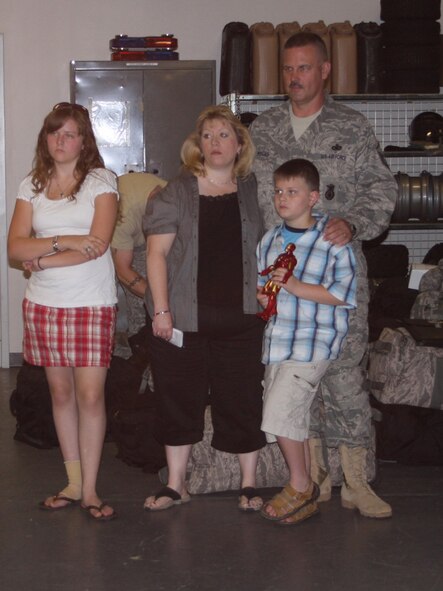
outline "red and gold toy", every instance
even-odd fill
[[[293,243],[289,243],[286,247],[284,252],[277,257],[273,264],[269,266],[260,273],[260,276],[264,276],[268,275],[277,268],[285,268],[287,270],[282,280],[282,283],[286,283],[291,276],[294,269],[297,263],[297,259],[293,253],[296,247]],[[266,309],[256,315],[266,321],[268,321],[273,315],[277,314],[277,295],[282,287],[276,284],[272,279],[269,279],[262,288],[262,293],[268,296],[268,301]]]

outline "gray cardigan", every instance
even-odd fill
[[[197,177],[185,170],[154,197],[148,200],[145,214],[143,218],[143,230],[146,236],[157,234],[175,233],[176,237],[167,256],[169,304],[175,327],[184,331],[198,332],[198,311],[197,294],[198,260],[199,196]],[[242,232],[243,286],[243,312],[249,314],[254,314],[259,310],[256,295],[257,278],[256,247],[264,232],[263,222],[257,199],[257,185],[255,177],[252,173],[245,179],[238,179],[238,195]],[[149,315],[152,317],[154,311],[151,291],[148,284],[145,299]],[[229,277],[226,277],[226,289],[229,290]]]

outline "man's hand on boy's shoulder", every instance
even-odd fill
[[[352,240],[353,236],[351,225],[345,219],[341,218],[331,218],[327,223],[324,230],[323,235],[324,239],[330,242],[335,245],[339,246],[343,246],[347,244]]]

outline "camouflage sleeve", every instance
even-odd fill
[[[274,138],[272,132],[277,122],[270,121],[269,113],[265,113],[255,120],[250,129],[251,137],[256,149],[256,157],[254,161],[253,168],[258,184],[258,201],[264,220],[265,228],[269,229],[276,225],[280,220],[275,210],[273,199],[273,191],[274,187],[273,174],[275,168],[281,163],[281,157],[274,148]]]
[[[346,218],[351,223],[356,226],[359,240],[367,240],[375,238],[387,229],[397,199],[398,187],[395,179],[381,153],[378,142],[369,123],[368,123],[365,132],[359,136],[363,139],[358,146],[355,165],[355,184],[356,196]]]
[[[321,114],[300,139],[295,141],[286,104],[271,109],[263,113],[255,120],[250,129],[252,139],[256,148],[254,169],[258,182],[258,197],[267,229],[278,223],[278,218],[273,205],[273,170],[289,158],[306,158],[314,162],[320,172],[321,196],[317,209],[334,217],[342,217],[356,227],[359,239],[372,239],[379,235],[388,227],[397,197],[397,184],[380,151],[379,145],[369,121],[355,110],[328,99]],[[334,198],[328,196],[330,186],[335,193]],[[338,145],[340,153],[336,151]]]

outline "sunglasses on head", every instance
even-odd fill
[[[65,102],[61,102],[54,105],[54,106],[52,110],[55,111],[59,109],[71,109],[78,110],[89,115],[89,112],[87,108],[82,105],[74,103]]]

